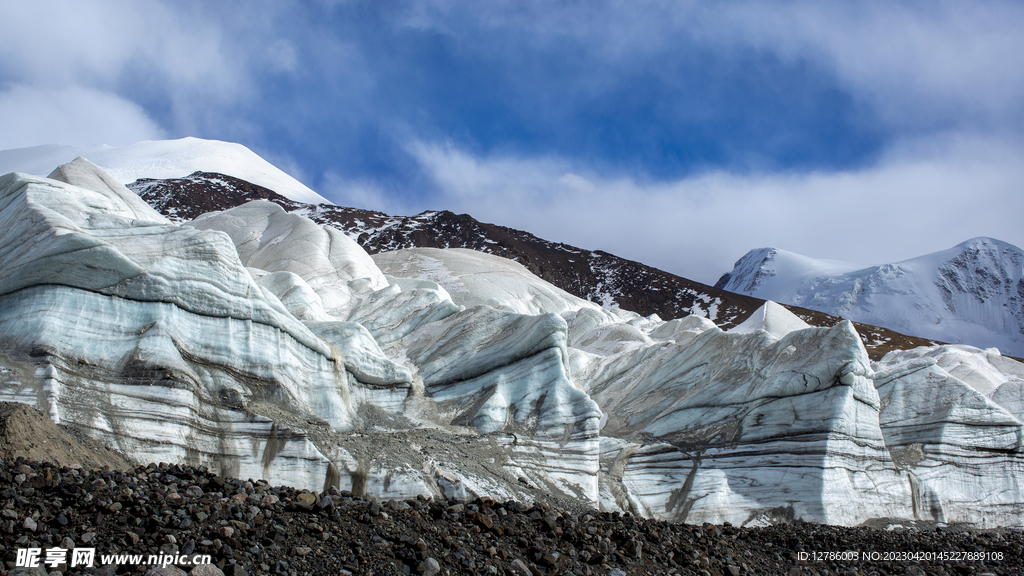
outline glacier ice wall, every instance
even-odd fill
[[[79,160],[51,175],[91,186],[86,188],[55,180],[14,174],[0,178],[0,314],[0,339],[9,363],[26,376],[3,393],[5,397],[43,407],[55,421],[70,423],[140,459],[205,462],[224,472],[311,484],[324,477],[328,463],[302,433],[291,434],[291,442],[273,441],[281,450],[266,452],[271,439],[283,435],[273,421],[251,408],[261,404],[282,405],[305,421],[318,422],[340,429],[352,428],[355,412],[347,397],[344,362],[327,345],[286,311],[277,298],[263,291],[239,262],[233,243],[225,234],[172,225],[87,162]]]
[[[592,500],[596,499],[597,406],[569,381],[565,368],[565,321],[552,314],[533,316],[480,307],[467,311],[437,285],[425,281],[391,285],[366,253],[347,237],[266,203],[255,203],[184,226],[172,225],[95,167],[81,160],[55,171],[51,180],[12,174],[2,180],[0,222],[4,230],[0,267],[5,271],[0,298],[0,327],[6,370],[20,378],[5,384],[4,396],[44,407],[55,420],[70,423],[144,460],[184,460],[211,465],[222,472],[320,488],[330,483],[382,493],[479,491],[516,497],[517,478]],[[459,462],[473,462],[478,456],[437,461],[422,448],[401,456],[396,449],[384,459],[344,434],[358,428],[380,436],[402,427],[426,426],[507,445],[509,456],[496,470],[502,481],[458,472]],[[407,478],[392,483],[394,457],[403,459]],[[471,379],[476,383],[463,399],[451,392]],[[454,337],[432,341],[441,323]]]
[[[645,515],[688,521],[730,521],[741,526],[762,518],[783,515],[840,524],[854,524],[868,517],[904,515],[908,495],[887,452],[878,422],[879,402],[866,355],[852,326],[847,321],[830,329],[808,328],[777,338],[767,332],[727,333],[712,327],[683,344],[666,342],[613,358],[597,359],[588,368],[588,390],[609,416],[602,434],[620,440],[614,451],[608,450],[609,474],[620,480],[622,486],[610,491],[618,508],[637,510]]]
[[[880,422],[887,447],[911,485],[913,510],[915,518],[947,522],[954,521],[980,525],[1019,525],[1024,507],[1021,496],[1024,473],[1024,431],[1020,418],[1021,364],[1013,361],[1005,362],[995,350],[984,351],[963,345],[948,345],[903,352],[892,352],[876,364],[876,383],[882,403]],[[1000,372],[993,364],[1001,365],[1017,374]],[[1002,389],[1008,393],[997,394]]]
[[[882,517],[1007,526],[1024,525],[1020,484],[1024,366],[995,352],[963,347],[938,347],[895,353],[872,365],[851,323],[813,329],[771,302],[728,333],[696,315],[666,322],[580,300],[538,279],[515,262],[466,250],[409,249],[369,256],[347,236],[266,202],[255,202],[180,225],[169,223],[97,167],[78,159],[43,179],[14,173],[0,179],[0,399],[23,401],[141,460],[187,461],[224,472],[321,490],[331,486],[390,498],[421,494],[529,499],[555,496],[654,518],[756,525],[795,518],[848,525]]]
[[[460,250],[409,249],[373,256],[387,273],[431,278],[462,303],[509,308],[508,301],[545,302],[567,322],[567,365],[571,380],[599,404],[602,415],[599,480],[600,506],[610,510],[628,510],[644,516],[691,521],[727,521],[747,525],[793,518],[852,525],[870,518],[935,519],[921,511],[919,477],[908,474],[899,444],[890,449],[891,413],[879,396],[887,376],[879,381],[853,326],[847,321],[829,329],[809,327],[781,306],[769,302],[741,325],[725,333],[703,318],[691,317],[667,322],[616,311],[594,310],[593,304],[547,293],[542,299],[533,280],[514,282],[515,264],[503,264],[491,286],[480,256]],[[968,494],[950,494],[942,521],[992,525],[1021,524],[1021,490],[1006,487],[1012,468],[1021,462],[1019,450],[1009,445],[1002,464],[988,469],[997,477],[988,489]],[[991,351],[988,357],[1000,365],[964,367],[976,381],[984,374],[1002,374],[1007,398],[1020,389],[1009,375],[1018,364]],[[1000,497],[1006,505],[1002,514],[976,515],[974,504]]]

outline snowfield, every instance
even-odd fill
[[[0,173],[21,172],[41,176],[49,174],[56,166],[70,162],[78,157],[84,157],[102,168],[122,184],[129,184],[140,178],[172,178],[183,177],[197,171],[217,172],[236,177],[273,190],[294,201],[312,204],[331,204],[330,202],[289,175],[240,144],[189,137],[177,140],[145,141],[122,147],[112,147],[103,145],[83,147],[54,145],[0,151]]]

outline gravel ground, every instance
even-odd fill
[[[622,576],[636,574],[771,575],[1024,574],[1024,533],[1008,530],[981,532],[950,528],[892,530],[825,526],[798,522],[761,528],[742,529],[730,526],[673,524],[593,511],[570,513],[540,502],[533,505],[485,500],[470,502],[414,500],[383,502],[342,492],[312,493],[250,480],[218,478],[201,468],[162,464],[120,471],[60,467],[21,459],[4,461],[0,473],[0,549],[7,574],[47,574],[48,567],[31,571],[16,566],[19,550],[48,548],[95,548],[97,567],[56,566],[67,574],[237,575],[442,574],[500,574],[530,576],[561,574]],[[102,554],[152,555],[160,559],[209,554],[211,566],[171,565],[159,570],[125,558],[120,565],[103,565]]]
[[[0,402],[0,460],[13,460],[19,457],[29,460],[47,461],[63,465],[89,468],[106,467],[125,470],[135,464],[122,454],[78,432],[75,428],[54,424],[47,415],[28,405],[15,402]],[[4,360],[0,356],[0,372]]]

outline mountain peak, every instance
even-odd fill
[[[174,140],[144,141],[122,147],[49,145],[0,151],[0,174],[17,171],[40,176],[45,175],[55,166],[69,162],[78,157],[85,157],[109,173],[122,184],[128,184],[140,178],[162,179],[184,177],[196,171],[215,172],[235,177],[272,190],[294,201],[312,204],[331,204],[329,201],[241,144],[190,137]]]
[[[992,237],[982,236],[978,236],[967,240],[959,244],[958,247],[965,247],[987,245],[993,245],[1002,247],[1005,246],[1013,246],[1012,244]]]
[[[840,274],[859,269],[859,265],[843,261],[814,258],[772,247],[752,249],[736,263],[733,270],[725,274],[716,282],[715,287],[729,291],[749,294],[760,291],[776,283],[775,277],[801,279],[823,274]]]
[[[970,344],[984,348],[996,347],[1008,354],[1024,356],[1024,251],[1009,243],[989,237],[974,237],[948,249],[894,263],[862,268],[854,265],[810,258],[775,249],[751,250],[715,285],[723,289],[810,309],[939,341]]]

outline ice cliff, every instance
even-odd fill
[[[189,462],[227,473],[320,490],[330,486],[392,498],[420,494],[528,499],[551,496],[655,518],[754,525],[793,519],[854,525],[878,517],[1008,526],[1024,525],[1022,434],[1024,366],[993,351],[951,346],[894,353],[873,365],[850,322],[814,329],[772,302],[728,332],[697,316],[668,321],[599,306],[555,288],[511,260],[468,250],[417,248],[369,255],[345,234],[263,201],[201,216],[183,226],[169,222],[98,167],[80,158],[44,178],[15,173],[0,177],[0,399],[23,401],[141,460]]]

